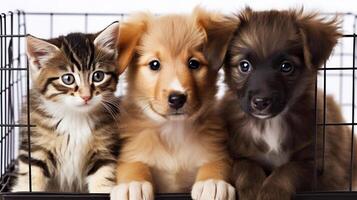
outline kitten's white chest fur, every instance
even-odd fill
[[[55,151],[57,156],[56,158],[59,164],[57,177],[62,190],[71,190],[70,186],[76,185],[78,190],[82,191],[84,184],[84,168],[86,155],[88,151],[88,144],[92,134],[92,129],[94,124],[87,114],[74,111],[62,106],[51,103],[46,103],[45,105],[49,113],[51,113],[55,122],[58,123],[56,131],[59,135]]]
[[[261,130],[256,127],[252,126],[252,136],[255,141],[263,140],[268,146],[268,151],[260,154],[255,157],[256,160],[263,163],[267,167],[272,169],[280,166],[289,161],[290,153],[282,149],[282,145],[286,138],[287,134],[285,125],[280,116],[278,116],[271,119],[268,119],[265,127]]]

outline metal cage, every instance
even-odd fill
[[[127,14],[119,13],[45,13],[16,11],[0,14],[0,21],[0,139],[0,199],[8,200],[57,199],[109,199],[109,194],[85,194],[63,193],[43,193],[31,192],[31,178],[29,181],[30,185],[29,192],[19,193],[13,193],[9,192],[10,187],[14,178],[14,171],[16,167],[16,163],[19,134],[19,128],[27,128],[28,133],[33,124],[20,124],[21,108],[24,104],[29,108],[29,98],[30,82],[28,65],[25,53],[24,37],[29,33],[42,38],[48,38],[66,33],[65,30],[57,29],[57,23],[65,23],[69,26],[74,26],[84,32],[95,32],[99,30],[114,21],[121,20],[127,16]],[[354,133],[357,120],[355,116],[356,102],[355,92],[356,66],[357,34],[356,36],[357,15],[350,13],[342,13],[344,35],[335,49],[333,54],[328,62],[324,66],[319,69],[321,71],[316,80],[316,89],[320,87],[323,91],[324,100],[323,123],[316,123],[316,127],[322,126],[323,130],[328,126],[347,126],[351,127],[351,139],[355,138]],[[352,162],[355,156],[351,150],[350,191],[342,192],[319,192],[297,193],[295,199],[357,199],[357,192],[352,192]],[[346,123],[327,123],[325,119],[326,107],[326,93],[335,93],[335,97],[340,104],[346,120]],[[158,194],[155,199],[190,199],[190,194]],[[120,80],[118,90],[118,95],[125,93],[125,82]],[[93,23],[88,23],[94,20],[102,20],[103,25],[99,26],[100,22],[95,24],[92,28]],[[356,148],[352,140],[350,149]],[[30,121],[29,111],[27,111],[27,121]],[[30,135],[28,135],[28,140],[31,140]],[[29,158],[31,153],[29,150]]]

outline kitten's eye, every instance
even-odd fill
[[[239,65],[239,69],[242,73],[246,74],[250,72],[251,70],[251,63],[247,60],[244,60],[240,61]]]
[[[200,63],[197,59],[191,58],[188,63],[188,67],[191,69],[198,69],[200,67]]]
[[[61,79],[63,83],[67,85],[71,85],[75,82],[75,78],[74,77],[72,74],[66,74],[62,75]]]
[[[93,73],[92,78],[93,82],[99,82],[103,80],[105,75],[103,71],[97,71]]]
[[[160,62],[158,60],[154,60],[150,62],[149,65],[150,69],[156,71],[160,69]]]
[[[294,67],[291,63],[287,61],[283,61],[280,66],[280,69],[282,73],[289,74],[293,72],[294,71]]]

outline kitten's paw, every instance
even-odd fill
[[[140,182],[136,181],[131,181],[133,182],[126,183],[122,183],[114,187],[111,192],[110,197],[111,200],[153,200],[154,198],[154,193],[152,184],[150,182],[144,181]]]
[[[235,200],[235,190],[233,186],[226,182],[221,180],[217,180],[211,179],[209,180],[196,182],[193,186],[192,190],[191,195],[194,200]]]

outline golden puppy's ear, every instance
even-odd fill
[[[148,25],[149,19],[153,16],[147,13],[138,13],[140,14],[136,14],[132,17],[131,17],[126,21],[122,23],[121,24],[119,28],[119,36],[118,34],[119,39],[118,46],[119,52],[118,61],[119,69],[120,73],[122,73],[130,63],[135,53],[136,46],[137,46],[141,38],[141,37],[146,30]]]
[[[313,68],[317,68],[321,66],[329,57],[332,51],[338,40],[342,35],[339,31],[339,26],[340,22],[337,17],[331,20],[327,20],[323,18],[319,18],[316,13],[310,14],[303,14],[302,8],[301,10],[294,13],[294,14],[297,19],[297,23],[301,33],[303,40],[305,61],[307,65]]]
[[[196,7],[193,12],[193,16],[198,26],[205,31],[206,39],[206,43],[204,46],[204,53],[209,63],[212,68],[218,70],[222,66],[223,62],[226,52],[228,44],[230,40],[237,25],[237,20],[232,20],[225,16],[219,13],[215,12],[209,12],[199,7]]]

